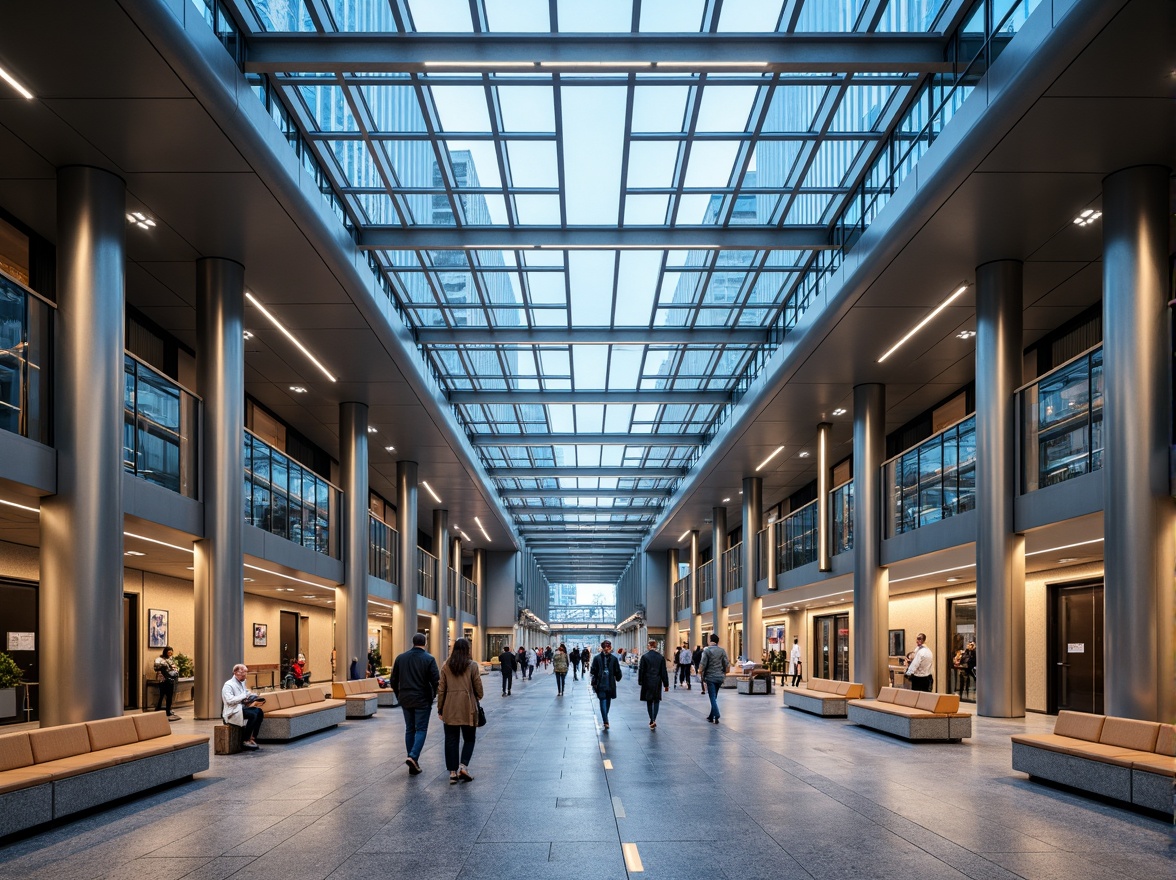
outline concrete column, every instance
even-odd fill
[[[712,570],[714,585],[713,616],[714,631],[719,635],[722,644],[730,651],[728,634],[729,626],[729,616],[725,602],[725,593],[723,581],[723,554],[727,547],[727,536],[728,532],[727,511],[725,507],[712,507]]]
[[[700,587],[698,575],[698,569],[700,564],[699,541],[699,530],[690,530],[690,604],[691,610],[690,623],[691,647],[701,643],[702,633],[702,625],[700,605]]]
[[[486,655],[487,613],[486,555],[485,549],[475,549],[473,553],[473,561],[472,580],[477,586],[477,625],[475,631],[475,643],[472,647],[473,657],[479,657],[484,661],[488,661],[492,658]]]
[[[1016,445],[1015,390],[1021,383],[1023,358],[1022,323],[1022,263],[1011,259],[983,264],[976,269],[977,334],[976,339],[976,505],[978,517],[976,553],[977,571],[977,710],[979,715],[999,717],[1022,717],[1025,713],[1025,565],[1024,536],[1014,532],[1014,503],[1016,495]],[[947,682],[937,682],[941,691]]]
[[[369,543],[368,408],[365,403],[345,402],[340,405],[340,471],[343,492],[342,505],[342,554],[345,582],[336,588],[335,608],[337,657],[346,658],[348,670],[352,656],[360,659],[362,668],[366,670],[368,603],[367,571]]]
[[[880,565],[882,528],[881,513],[883,505],[882,464],[885,459],[885,387],[880,384],[863,384],[854,387],[854,438],[853,442],[854,514],[854,622],[852,636],[852,679],[864,684],[867,698],[876,696],[880,688],[888,684],[888,663],[889,583],[887,570]]]
[[[243,325],[244,299],[244,269],[238,262],[208,257],[197,261],[197,390],[203,400],[202,426],[204,538],[194,544],[195,673],[194,694],[195,716],[201,720],[219,717],[221,709],[221,688],[235,664],[243,662],[245,639],[242,531],[243,512],[244,432]]]
[[[433,541],[436,558],[437,612],[433,635],[433,644],[431,649],[439,664],[444,662],[449,653],[450,589],[450,556],[448,518],[448,511],[444,509],[433,509]]]
[[[1167,301],[1169,226],[1169,169],[1161,166],[1138,166],[1113,173],[1103,181],[1104,440],[1105,628],[1105,713],[1143,720],[1170,722],[1176,712],[1174,677],[1173,499],[1170,494],[1169,451],[1172,404],[1170,343]]]
[[[418,630],[417,592],[418,476],[418,463],[411,461],[397,461],[397,528],[399,535],[399,570],[397,579],[400,597],[400,623],[396,653],[412,648],[412,637]]]
[[[123,532],[122,493],[123,463],[125,250],[125,184],[121,178],[96,168],[69,165],[57,171],[57,310],[54,381],[54,430],[58,469],[57,494],[42,499],[39,598],[40,718],[45,727],[123,714]],[[141,672],[135,669],[128,679],[137,687]]]
[[[762,528],[762,477],[744,477],[743,482],[743,543],[742,547],[743,587],[743,630],[744,656],[756,662],[761,659],[763,637],[762,612],[762,600],[756,597],[756,536]]]
[[[675,587],[678,579],[679,561],[679,550],[671,547],[668,551],[668,602],[667,633],[671,635],[676,644],[680,641],[678,634],[679,628],[675,603]]]
[[[829,457],[830,435],[832,424],[823,422],[818,425],[817,452],[817,528],[818,546],[817,551],[818,571],[827,572],[832,570],[830,547],[831,543],[830,501],[831,475]]]

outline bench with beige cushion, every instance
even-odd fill
[[[1167,813],[1173,814],[1174,779],[1176,775],[1176,725],[1067,711],[1061,711],[1052,734],[1025,734],[1012,736],[1012,767],[1035,777]]]
[[[959,712],[959,696],[954,694],[942,694],[883,687],[875,700],[856,699],[847,701],[848,719],[853,723],[913,741],[958,741],[972,735],[972,715]]]
[[[825,717],[845,717],[847,713],[847,701],[864,697],[864,684],[858,683],[814,678],[808,680],[807,687],[782,687],[783,701],[786,706]]]
[[[362,679],[342,682],[336,681],[332,683],[332,698],[346,700],[346,718],[364,718],[374,716],[377,711],[382,690],[390,694],[390,689],[380,689],[377,680],[373,678]]]
[[[345,720],[346,706],[344,700],[328,699],[320,686],[309,686],[299,689],[274,691],[265,695],[266,702],[261,707],[265,713],[257,738],[263,740],[290,740],[307,734],[334,727]]]
[[[174,735],[164,713],[146,713],[16,733],[0,736],[0,836],[23,830],[187,777],[209,768],[208,735]]]

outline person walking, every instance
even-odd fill
[[[526,676],[526,649],[520,645],[517,652],[516,659],[517,669],[519,674],[520,680],[525,680]]]
[[[648,649],[639,660],[637,677],[640,688],[640,699],[646,703],[650,729],[654,730],[657,726],[656,721],[663,692],[669,691],[669,679],[666,658],[656,650],[656,640],[650,639],[648,643]]]
[[[543,661],[545,670],[553,660],[553,652],[552,647],[548,646],[544,648],[543,655]]]
[[[180,677],[180,672],[178,664],[173,658],[174,650],[171,646],[164,646],[160,656],[154,660],[154,666],[158,687],[158,695],[155,710],[161,712],[166,704],[167,717],[169,721],[179,721],[179,716],[174,714],[172,710],[176,683]]]
[[[438,689],[440,675],[436,660],[424,648],[427,636],[419,632],[412,637],[413,647],[395,658],[390,677],[390,684],[401,706],[405,722],[405,739],[407,755],[404,763],[408,766],[410,775],[418,775],[422,772],[418,762],[425,743],[432,704]]]
[[[580,650],[578,646],[572,649],[569,659],[574,681],[579,681],[580,656]]]
[[[581,652],[582,675],[586,676],[589,674],[590,664],[590,648],[586,645]]]
[[[552,663],[557,685],[557,695],[561,697],[564,693],[566,680],[566,676],[570,662],[565,645],[561,643],[553,654]]]
[[[502,651],[499,656],[500,670],[502,681],[502,696],[511,695],[514,674],[517,667],[516,655],[510,651],[509,646],[504,645]]]
[[[529,680],[533,679],[533,674],[538,662],[536,651],[532,648],[528,648],[525,652],[525,660],[524,679]]]
[[[617,695],[616,683],[623,678],[618,660],[612,653],[611,641],[603,640],[600,646],[600,652],[591,661],[591,686],[599,701],[604,731],[609,729],[609,709],[612,701]]]
[[[702,652],[699,665],[699,675],[710,701],[711,707],[707,721],[718,725],[720,718],[717,699],[718,690],[723,683],[730,664],[726,651],[718,644],[719,638],[717,634],[712,633],[710,637],[711,644]]]
[[[962,653],[960,665],[961,672],[960,677],[960,697],[965,698],[970,691],[974,695],[976,659],[976,645],[974,641],[969,641]]]
[[[923,692],[933,692],[933,673],[934,663],[933,654],[930,648],[926,646],[926,637],[924,633],[919,633],[916,637],[917,648],[905,672],[911,684],[911,690]]]
[[[799,686],[801,678],[802,660],[802,656],[797,637],[795,638],[790,652],[789,667],[789,673],[792,677],[791,686],[795,688]]]
[[[465,637],[455,640],[449,657],[442,668],[437,693],[438,715],[443,724],[445,740],[444,745],[445,762],[450,775],[450,784],[474,781],[468,769],[475,745],[478,720],[478,702],[484,696],[479,666],[471,660],[470,642]]]
[[[692,663],[692,654],[687,644],[683,644],[677,653],[677,675],[675,685],[682,684],[688,689],[692,689],[690,670]]]

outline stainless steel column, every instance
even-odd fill
[[[743,534],[742,557],[743,615],[743,656],[759,663],[763,647],[762,600],[756,597],[756,538],[762,526],[762,477],[744,477],[743,482]]]
[[[412,637],[418,632],[417,589],[418,556],[417,549],[418,521],[418,494],[417,463],[412,461],[397,461],[397,524],[399,547],[399,561],[398,584],[400,600],[400,619],[398,653],[412,648]]]
[[[889,583],[887,570],[881,566],[882,511],[883,507],[882,464],[885,458],[885,387],[879,383],[854,386],[854,425],[853,458],[854,495],[853,508],[854,525],[853,544],[854,578],[853,670],[851,678],[864,684],[867,698],[876,696],[880,688],[888,683],[888,663]]]
[[[725,602],[725,592],[723,588],[723,553],[726,549],[728,528],[726,507],[712,507],[712,579],[714,595],[712,606],[713,631],[719,635],[721,644],[730,649],[728,642],[729,618]]]
[[[1025,570],[1024,537],[1014,531],[1014,503],[1016,495],[1016,445],[1015,390],[1021,384],[1023,357],[1022,322],[1022,263],[1013,259],[985,263],[976,269],[976,504],[978,519],[976,552],[977,574],[977,710],[980,715],[998,717],[1022,717],[1025,713]]]
[[[349,669],[351,656],[358,658],[362,669],[366,670],[366,656],[368,649],[368,567],[369,545],[368,405],[357,402],[340,403],[340,472],[343,490],[342,509],[342,550],[345,583],[337,587],[335,610],[336,626],[335,633],[337,656],[346,659]]]
[[[476,643],[473,647],[473,657],[488,661],[492,658],[487,653],[487,595],[486,572],[486,550],[476,548],[473,552],[473,562],[472,579],[477,589],[477,622],[475,639]]]
[[[461,618],[462,584],[462,541],[460,536],[452,535],[450,543],[450,566],[456,573],[452,609],[453,640],[464,637],[464,629]]]
[[[817,551],[818,570],[822,572],[832,571],[830,545],[830,532],[831,528],[830,517],[829,496],[831,479],[829,459],[829,443],[832,424],[823,422],[818,425],[817,452],[817,530],[818,544]]]
[[[447,509],[433,509],[433,542],[436,558],[437,611],[432,650],[440,665],[449,655],[450,586],[450,559],[448,513]]]
[[[125,185],[122,179],[98,168],[71,166],[57,170],[57,295],[54,385],[54,431],[58,466],[56,495],[42,499],[39,596],[40,720],[45,727],[122,715],[123,705],[123,527],[122,496],[123,462],[125,249]],[[129,670],[129,680],[137,689],[142,672]]]
[[[672,632],[672,637],[676,644],[680,643],[679,629],[675,599],[675,590],[679,575],[679,550],[671,547],[668,551],[668,568],[669,572],[668,581],[668,597],[667,638]]]
[[[1173,502],[1169,487],[1169,449],[1172,406],[1167,298],[1169,227],[1169,169],[1161,166],[1139,166],[1116,172],[1103,180],[1103,267],[1104,375],[1105,693],[1105,713],[1137,719],[1170,722],[1176,712],[1173,660]]]
[[[701,644],[702,634],[702,627],[700,593],[698,570],[700,564],[699,541],[699,530],[691,530],[689,535],[690,541],[690,607],[691,611],[690,622],[691,646]]]

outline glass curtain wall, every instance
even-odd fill
[[[248,431],[244,434],[244,464],[245,470],[244,493],[245,522],[285,539],[330,556],[338,558],[338,537],[336,527],[340,490]]]
[[[47,445],[51,443],[50,426],[50,368],[52,307],[6,275],[0,274],[0,428]]]
[[[1101,469],[1103,445],[1102,415],[1103,411],[1103,350],[1100,346],[1055,369],[1021,391],[1022,457],[1021,492],[1026,493]]]
[[[129,473],[190,498],[198,497],[198,423],[199,403],[197,398],[167,377],[129,355],[124,355],[125,388],[124,421],[124,469]]]
[[[890,512],[886,523],[887,538],[925,526],[975,507],[975,472],[976,454],[975,419],[974,415],[938,433],[922,443],[884,463],[884,477]]]

